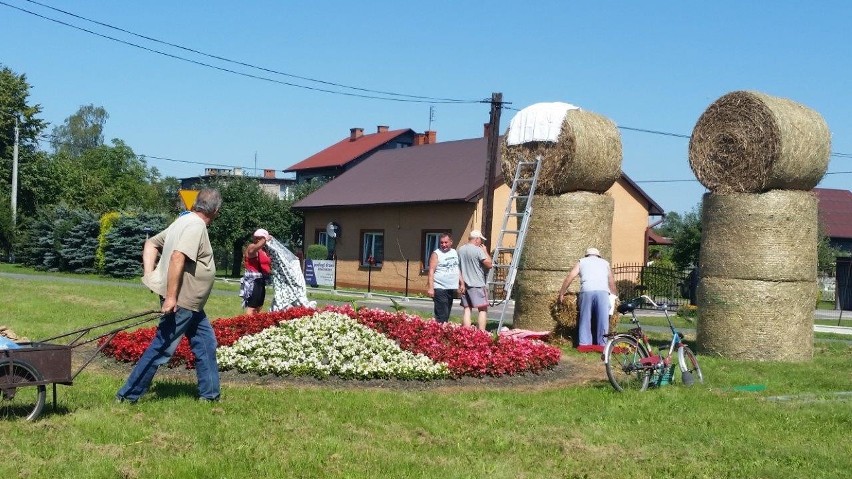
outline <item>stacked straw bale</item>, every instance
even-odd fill
[[[719,98],[701,116],[693,131],[689,147],[690,165],[699,181],[710,191],[719,193],[740,192],[754,193],[777,189],[810,190],[816,186],[826,172],[830,151],[830,133],[827,125],[819,113],[791,100],[769,96],[758,92],[736,91]]]
[[[501,146],[502,168],[503,175],[510,187],[515,176],[518,163],[522,161],[534,161],[539,154],[542,158],[542,164],[536,189],[536,194],[545,195],[557,195],[575,191],[606,192],[621,175],[622,149],[621,138],[615,123],[607,117],[591,112],[578,109],[567,111],[557,142],[534,141],[516,145],[509,145],[504,141]],[[524,194],[528,193],[528,186],[522,183],[519,187],[519,193]]]
[[[702,206],[702,221],[703,227],[700,254],[703,276],[731,279],[778,281],[815,281],[817,258],[817,200],[811,192],[776,190],[760,194],[706,194]]]
[[[712,193],[705,195],[702,210],[702,235],[700,259],[698,347],[701,351],[737,359],[761,361],[802,361],[811,359],[813,354],[813,314],[816,296],[817,240],[817,201],[810,191],[825,174],[830,148],[830,135],[826,124],[818,113],[794,102],[754,92],[732,92],[713,103],[697,122],[690,145],[690,163],[697,177]]]
[[[786,282],[703,277],[699,283],[698,298],[700,317],[697,330],[699,345],[702,352],[742,360],[765,361],[806,361],[811,359],[813,354],[813,317],[817,286],[815,281]]]
[[[621,175],[622,147],[620,134],[614,122],[599,114],[573,108],[566,113],[556,142],[532,141],[516,145],[502,144],[502,168],[504,177],[511,186],[519,162],[533,161],[540,155],[542,162],[533,202],[533,213],[527,228],[523,254],[515,281],[515,305],[513,326],[526,329],[554,331],[557,335],[576,339],[577,307],[575,293],[567,304],[557,306],[556,301],[562,282],[588,247],[597,247],[606,258],[610,258],[614,202],[611,197],[601,194],[609,189]],[[517,193],[523,195],[530,193],[527,184],[520,183]],[[579,288],[579,281],[575,281],[571,289],[574,294]],[[524,208],[519,203],[518,212]]]
[[[533,214],[529,221],[521,263],[521,269],[556,271],[568,272],[574,267],[577,258],[583,257],[586,248],[593,246],[608,253],[611,249],[611,234],[614,205],[614,199],[607,195],[588,192],[576,192],[553,196],[533,195]]]

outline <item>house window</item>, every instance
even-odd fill
[[[381,266],[384,258],[384,244],[383,231],[364,231],[362,234],[362,241],[360,262],[361,266]]]
[[[316,244],[323,245],[330,249],[330,238],[325,230],[321,230],[317,229],[316,232]]]
[[[315,238],[316,244],[320,244],[326,246],[328,250],[328,259],[334,259],[336,252],[336,239],[329,236],[326,229],[315,229]]]
[[[428,230],[423,233],[421,254],[422,264],[422,270],[428,270],[431,253],[439,247],[439,240],[441,235],[447,231],[443,230]]]

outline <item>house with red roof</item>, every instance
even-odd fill
[[[293,206],[305,215],[305,245],[320,243],[335,249],[337,286],[352,287],[413,293],[427,291],[428,255],[436,248],[439,234],[449,231],[457,247],[465,242],[470,231],[481,227],[483,211],[484,176],[487,159],[487,138],[483,137],[441,143],[429,142],[407,148],[383,149],[361,158],[360,162]],[[624,174],[608,192],[615,200],[612,247],[612,263],[645,263],[647,256],[649,216],[663,216],[663,209]],[[495,242],[499,233],[510,190],[498,169],[490,183],[494,190],[493,231],[482,233]],[[331,222],[339,226],[337,238],[331,243],[326,229]]]
[[[284,170],[296,174],[297,184],[316,178],[329,180],[354,167],[374,153],[383,150],[400,149],[418,145],[436,143],[436,131],[430,131],[420,134],[411,129],[404,129],[390,130],[388,126],[379,125],[375,134],[364,134],[364,128],[351,128],[349,136],[313,155]]]
[[[818,209],[819,219],[825,235],[829,237],[830,245],[847,252],[852,252],[852,191],[837,189],[814,188],[813,191],[818,200]]]

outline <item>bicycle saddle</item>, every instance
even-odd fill
[[[631,313],[636,309],[638,305],[632,301],[624,302],[618,305],[617,309],[619,313],[624,314]]]

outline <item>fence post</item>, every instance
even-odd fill
[[[371,278],[372,264],[370,263],[368,263],[368,291],[366,292],[370,293],[371,291]]]
[[[406,266],[405,287],[405,297],[408,298],[409,284],[409,266],[410,260],[406,258]]]
[[[333,288],[336,292],[337,288],[337,271],[338,263],[336,253],[334,256],[334,267],[333,284]]]

